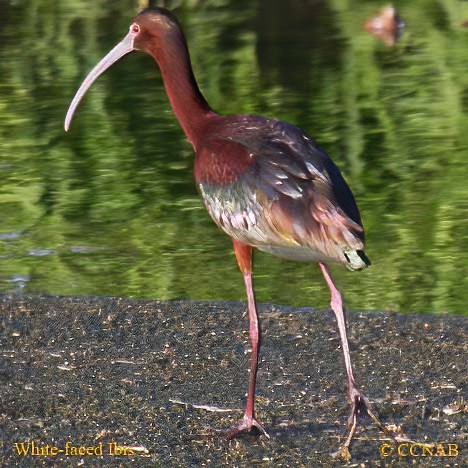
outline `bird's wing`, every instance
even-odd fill
[[[291,248],[309,248],[337,261],[350,263],[348,256],[363,249],[364,233],[358,209],[352,193],[338,169],[328,156],[313,140],[301,133],[290,138],[285,135],[275,136],[264,141],[253,149],[238,142],[224,139],[208,145],[197,156],[197,162],[217,161],[211,169],[217,172],[218,177],[197,177],[207,208],[218,225],[234,238],[259,248],[269,245]],[[225,177],[220,184],[220,175]]]

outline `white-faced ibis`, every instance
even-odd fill
[[[341,453],[347,453],[360,409],[368,410],[365,399],[354,378],[347,337],[342,298],[329,273],[327,263],[336,262],[356,271],[371,265],[364,251],[364,231],[359,211],[352,193],[337,167],[322,148],[300,128],[283,122],[254,115],[219,115],[212,110],[200,92],[192,71],[186,40],[174,15],[163,8],[148,8],[135,17],[125,38],[100,61],[85,79],[72,101],[64,122],[67,131],[74,112],[80,100],[96,78],[121,57],[135,50],[141,50],[151,55],[159,65],[173,110],[195,151],[195,179],[209,213],[217,225],[232,238],[237,261],[244,278],[248,298],[249,334],[252,350],[246,408],[243,419],[225,433],[229,436],[256,429],[266,434],[255,413],[255,393],[260,337],[259,321],[252,281],[252,250],[256,248],[287,259],[305,262],[318,262],[331,292],[331,306],[336,316],[345,362],[351,410],[348,422],[349,433]]]

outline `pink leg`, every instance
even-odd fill
[[[326,280],[331,293],[331,306],[337,321],[343,351],[348,382],[348,390],[351,403],[351,409],[348,421],[348,428],[349,432],[345,442],[333,456],[342,457],[346,459],[350,459],[349,447],[357,425],[357,417],[360,411],[364,410],[384,432],[388,432],[369,409],[367,400],[357,386],[354,378],[348,342],[346,325],[341,294],[335,285],[333,281],[326,265],[320,262],[321,270]]]
[[[258,356],[260,344],[260,332],[259,321],[252,281],[252,247],[241,243],[239,241],[233,240],[237,260],[244,277],[248,301],[249,327],[249,337],[252,350],[246,407],[243,419],[239,424],[232,427],[225,432],[226,437],[232,437],[243,431],[250,431],[255,427],[268,437],[268,435],[260,423],[256,420],[255,413],[255,396],[256,380],[258,365]]]
[[[353,372],[347,334],[345,317],[344,315],[342,298],[341,294],[335,285],[333,281],[326,265],[322,263],[320,263],[321,270],[326,280],[331,293],[331,305],[332,309],[335,314],[338,326],[340,338],[342,345],[348,381],[348,390],[351,401],[360,396],[361,392],[357,388],[354,377]]]
[[[245,412],[245,418],[252,419],[255,417],[254,403],[255,399],[256,378],[258,366],[258,355],[260,343],[260,335],[259,322],[252,282],[252,275],[247,273],[244,277],[248,300],[249,328],[249,337],[252,350],[249,380],[247,402]]]

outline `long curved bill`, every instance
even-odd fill
[[[91,71],[87,76],[81,85],[74,97],[67,112],[64,125],[65,131],[68,131],[74,112],[82,98],[93,83],[93,82],[115,62],[125,55],[135,50],[134,43],[135,34],[131,28],[129,33],[125,36],[123,40],[114,47]]]

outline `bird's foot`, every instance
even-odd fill
[[[234,425],[227,429],[222,431],[220,434],[227,438],[232,438],[236,436],[241,433],[251,433],[255,432],[268,438],[271,438],[262,425],[258,422],[256,418],[248,416],[244,416],[244,417],[238,424]]]
[[[333,458],[341,458],[347,461],[351,460],[351,455],[349,449],[352,440],[356,430],[358,414],[366,413],[384,433],[388,434],[388,431],[369,408],[368,402],[363,393],[354,386],[350,390],[351,408],[347,424],[347,434],[345,442],[340,447],[337,451],[331,454]]]

